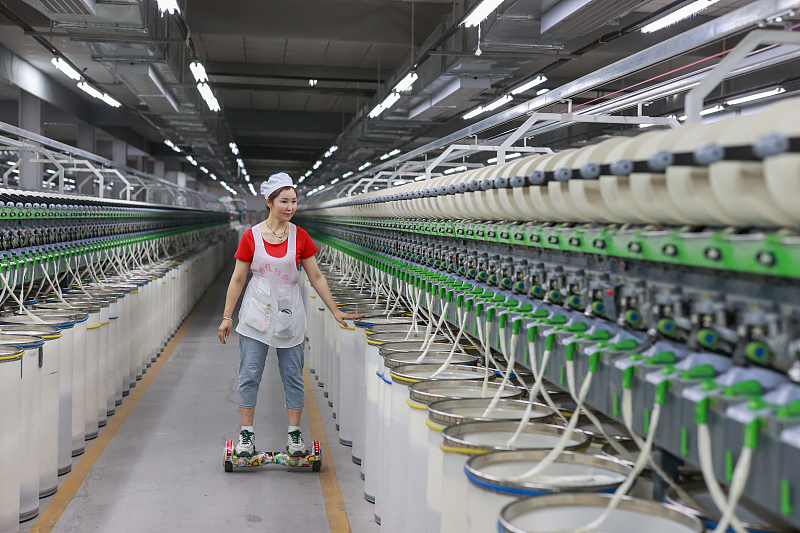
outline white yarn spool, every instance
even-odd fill
[[[601,192],[601,186],[598,179],[573,179],[568,182],[570,194],[573,201],[588,219],[593,222],[610,223],[620,223],[624,221],[606,204]],[[609,151],[628,140],[624,137],[615,137],[594,145],[579,149],[571,165],[574,174],[579,173],[582,168],[589,164],[595,164],[599,165]]]
[[[656,222],[656,218],[641,208],[634,197],[631,187],[631,176],[602,175],[599,180],[601,193],[605,203],[622,223],[649,223]],[[639,147],[651,137],[661,135],[663,131],[652,131],[627,139],[611,148],[600,163],[610,165],[624,159],[632,162]]]

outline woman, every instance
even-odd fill
[[[360,316],[343,313],[336,306],[327,283],[313,256],[319,250],[305,231],[289,222],[297,208],[297,193],[290,176],[280,172],[261,184],[261,194],[265,196],[269,214],[268,218],[244,233],[235,256],[237,260],[228,289],[222,322],[218,331],[219,338],[224,345],[233,327],[232,314],[247,278],[248,270],[253,272],[240,309],[238,326],[240,353],[238,400],[242,428],[234,452],[236,456],[249,457],[255,454],[253,422],[257,395],[269,347],[276,347],[279,369],[285,392],[288,417],[287,452],[294,456],[307,454],[299,427],[304,404],[303,363],[303,347],[306,329],[305,313],[298,285],[298,261],[302,264],[313,287],[339,323],[346,326],[345,319],[354,319]]]

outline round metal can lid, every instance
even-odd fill
[[[435,351],[431,350],[426,355],[422,362],[416,363],[416,361],[423,352],[419,351],[400,352],[396,352],[388,354],[384,357],[384,363],[387,368],[393,368],[409,364],[438,364],[440,365],[445,363],[449,355],[449,350],[445,351]],[[456,353],[452,355],[451,364],[458,365],[476,365],[480,358],[476,355],[468,355]]]
[[[63,313],[56,314],[50,313],[40,313],[35,309],[34,315],[38,316],[41,322],[35,320],[24,314],[18,315],[7,316],[0,318],[0,330],[3,325],[13,325],[17,324],[30,325],[39,325],[43,324],[49,326],[56,326],[62,329],[67,329],[73,327],[76,322],[76,317]]]
[[[435,402],[446,399],[479,398],[483,398],[483,384],[478,382],[461,380],[438,380],[434,381],[423,381],[409,385],[409,396],[411,400],[417,403],[426,405]],[[520,398],[525,394],[522,389],[507,385],[504,389],[501,398],[506,399],[513,399]],[[492,397],[500,387],[499,383],[488,382],[487,387],[487,396]]]
[[[485,368],[463,365],[459,365],[456,367],[452,367],[440,373],[434,378],[430,377],[440,369],[441,364],[415,364],[413,365],[405,365],[394,368],[390,372],[392,380],[396,382],[408,385],[421,381],[430,380],[460,379],[467,380],[484,380]],[[490,374],[489,379],[491,380],[495,377]]]
[[[496,451],[474,456],[468,460],[465,469],[468,479],[474,484],[489,491],[519,496],[531,496],[557,492],[601,492],[615,489],[624,482],[631,470],[631,467],[611,457],[563,451],[543,473],[517,481],[516,477],[532,468],[549,454],[550,450],[515,450],[511,451]]]
[[[42,337],[45,341],[58,339],[62,337],[61,330],[62,328],[54,326],[45,325],[23,324],[13,324],[11,325],[0,325],[0,333],[7,334],[24,335],[37,336]]]
[[[12,346],[0,346],[0,363],[9,362],[20,360],[24,353],[24,349],[18,347]]]
[[[498,532],[503,533],[545,533],[553,530],[552,524],[557,524],[559,529],[569,531],[585,526],[602,514],[613,496],[608,494],[560,493],[518,500],[504,507],[498,518]],[[702,533],[705,527],[697,518],[688,514],[673,506],[624,496],[616,510],[607,518],[603,525],[604,530],[620,533]]]
[[[561,426],[532,422],[525,425],[517,439],[514,446],[510,447],[506,443],[517,430],[519,423],[514,421],[491,421],[489,422],[473,422],[447,427],[442,433],[444,441],[443,446],[466,453],[495,450],[512,449],[552,449],[557,445],[567,428]],[[564,451],[579,451],[587,448],[590,443],[589,436],[574,430]]]
[[[38,336],[28,335],[0,334],[0,345],[7,346],[17,346],[26,349],[34,348],[44,345],[44,340]]]
[[[484,398],[450,399],[435,402],[428,405],[428,415],[432,422],[440,426],[447,426],[472,422],[502,420],[512,420],[519,421],[523,419],[530,402],[513,399],[500,399],[491,413],[484,417],[484,412],[493,400],[492,396]],[[534,422],[547,423],[552,421],[555,415],[554,410],[545,405],[534,402],[531,407],[530,421]]]

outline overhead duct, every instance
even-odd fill
[[[48,13],[57,14],[73,14],[94,15],[96,10],[95,0],[41,0],[41,4]]]
[[[409,111],[409,118],[416,120],[427,120],[435,117],[455,107],[484,92],[492,86],[490,78],[458,77],[448,83],[440,90]]]
[[[117,63],[116,72],[137,97],[155,113],[170,113],[179,111],[179,106],[160,80],[158,74],[151,65],[144,63]]]
[[[586,34],[647,2],[649,0],[562,0],[548,10],[541,16],[541,34],[572,36]]]

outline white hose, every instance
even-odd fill
[[[461,324],[450,352],[444,363],[429,377],[433,378],[437,376],[444,371],[449,367],[459,342],[464,331],[465,323],[464,316],[465,318],[466,310],[460,313],[459,318]],[[456,313],[458,314],[461,308],[457,307]]]
[[[644,468],[649,459],[653,444],[656,430],[659,422],[661,406],[659,403],[655,403],[652,412],[650,423],[650,431],[643,447],[633,469],[629,474],[625,481],[617,489],[608,505],[602,514],[596,519],[589,524],[574,531],[574,533],[586,533],[595,529],[601,525],[611,514],[618,506],[624,495],[628,492],[638,476]]]
[[[735,512],[747,482],[751,464],[753,451],[750,447],[743,446],[741,453],[733,474],[732,482],[730,487],[727,507],[724,509],[722,517],[716,528],[714,529],[714,533],[722,533],[727,531],[729,525],[735,515]]]
[[[698,450],[700,461],[701,470],[708,490],[714,502],[723,514],[727,507],[728,502],[725,495],[719,483],[716,478],[713,468],[712,449],[709,429],[707,424],[698,424]],[[730,519],[730,525],[736,533],[748,533],[736,516],[732,515]]]
[[[507,441],[506,446],[510,447],[513,446],[524,428],[530,421],[534,403],[543,382],[543,377],[550,354],[549,350],[544,352],[542,363],[540,371],[538,368],[535,351],[535,343],[529,340],[528,347],[530,357],[531,367],[534,377],[534,383],[529,392],[529,402],[523,417],[518,426],[515,432]],[[546,400],[550,402],[550,406],[555,412],[561,414],[545,390]]]
[[[590,370],[587,374],[582,385],[577,402],[577,407],[557,445],[550,451],[546,457],[535,466],[523,474],[509,479],[512,481],[520,481],[538,474],[550,466],[565,449],[576,427],[580,417],[578,414],[588,394],[594,372]],[[572,375],[574,380],[574,366],[573,361],[567,359],[567,373]]]
[[[496,407],[508,382],[515,365],[515,357],[518,335],[512,334],[510,344],[509,350],[506,350],[507,346],[505,332],[505,328],[500,328],[501,351],[506,360],[507,367],[500,385],[498,389],[495,393],[490,403],[485,410],[482,417],[488,417]],[[510,351],[510,356],[507,352]]]
[[[8,288],[11,296],[19,305],[21,310],[30,318],[36,322],[42,324],[45,322],[30,312],[23,304],[23,303],[16,295],[9,285],[9,283],[6,275],[0,273],[0,280],[1,278],[5,288]],[[16,270],[15,272],[15,278],[16,276]]]

